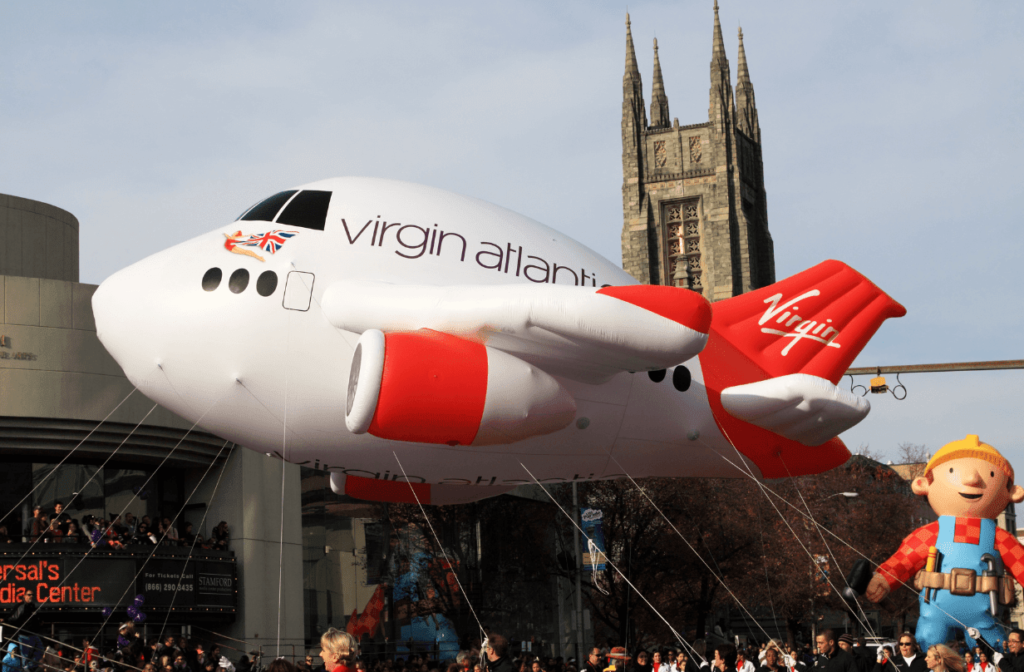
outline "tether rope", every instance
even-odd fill
[[[454,577],[461,592],[465,598],[472,614],[478,625],[481,635],[481,642],[486,639],[486,632],[470,600],[468,595],[462,585],[457,573],[454,569],[455,565],[451,561],[446,552],[444,546],[441,542],[412,483],[410,482],[403,466],[395,451],[393,451],[396,461],[402,471],[404,479],[408,485],[435,540],[450,569],[451,573]]]
[[[638,589],[620,569],[605,554],[605,560],[619,575],[624,581],[665,624],[673,635],[682,646],[691,652],[693,656],[706,663],[705,657],[698,653]],[[573,525],[588,542],[593,541],[576,521],[548,491],[521,461],[520,464],[533,480],[569,520]]]

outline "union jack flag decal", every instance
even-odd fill
[[[273,254],[282,248],[286,241],[299,233],[296,231],[274,230],[264,233],[258,233],[250,235],[247,239],[237,241],[237,245],[248,247],[252,247],[259,248],[266,252]]]

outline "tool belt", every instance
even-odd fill
[[[948,590],[952,595],[965,596],[972,596],[978,593],[990,593],[995,591],[1000,604],[1007,605],[1014,604],[1015,591],[1013,578],[1007,575],[999,576],[978,576],[976,570],[954,568],[948,573],[920,570],[914,577],[914,586],[919,591],[927,588]]]

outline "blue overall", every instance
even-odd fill
[[[972,596],[952,595],[948,590],[940,589],[933,590],[930,603],[926,603],[924,597],[927,589],[922,589],[920,599],[920,617],[917,624],[916,637],[923,650],[932,645],[954,640],[956,630],[965,630],[965,626],[977,628],[985,639],[999,651],[1004,637],[1004,632],[990,612],[990,594],[978,593]],[[940,516],[938,537],[936,547],[940,553],[941,566],[936,570],[949,574],[953,568],[972,569],[980,576],[989,567],[981,559],[984,554],[989,553],[998,560],[1000,556],[995,549],[996,521],[989,519],[980,519],[981,529],[979,544],[954,542],[955,516]],[[965,632],[966,643],[973,649],[977,643]]]

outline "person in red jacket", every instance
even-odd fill
[[[321,636],[321,651],[320,656],[323,660],[327,672],[352,672],[355,668],[355,660],[359,654],[359,644],[351,634],[331,627]]]

